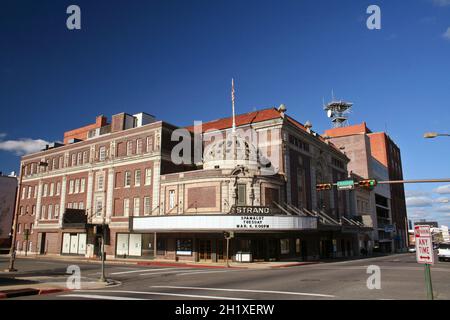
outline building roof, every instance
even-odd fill
[[[238,115],[235,116],[236,126],[237,127],[254,123],[280,118],[282,117],[279,111],[275,108],[269,108]],[[228,117],[202,123],[202,132],[209,130],[221,130],[233,127],[232,126],[232,117]],[[190,131],[194,131],[194,126],[190,126],[185,128]]]
[[[363,122],[363,123],[351,126],[336,128],[326,130],[324,136],[333,137],[339,137],[358,134],[368,134],[373,132],[367,127],[367,126],[366,122]]]

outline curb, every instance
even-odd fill
[[[198,268],[202,268],[221,269],[238,268],[243,269],[247,269],[247,267],[229,266],[231,267],[217,265],[213,265],[195,264],[179,263],[173,262],[175,263],[167,262],[137,262],[136,265],[144,265],[148,266],[151,265],[155,266],[180,267],[184,267],[189,268],[193,267]]]
[[[18,289],[14,290],[14,289],[1,292],[0,293],[0,299],[4,299],[20,297],[24,296],[41,295],[57,293],[71,291],[71,289],[64,288],[60,289],[59,288],[41,289],[30,288],[26,288],[24,289]]]

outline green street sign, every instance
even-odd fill
[[[337,184],[337,189],[340,190],[353,190],[355,182],[352,180],[346,180],[342,181],[338,181]]]

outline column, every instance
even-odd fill
[[[67,177],[65,176],[63,176],[61,185],[60,194],[61,192],[60,206],[59,211],[60,209],[59,216],[59,226],[62,227],[63,217],[63,215],[65,211],[65,205],[66,193]]]
[[[163,208],[155,209],[160,206],[160,161],[156,161],[154,162],[153,171],[153,184],[152,205],[152,210],[154,210],[154,214],[163,212]]]
[[[106,223],[109,223],[111,219],[112,214],[113,202],[114,181],[114,168],[110,168],[108,171],[107,191],[106,198]]]
[[[40,180],[38,186],[38,190],[36,208],[36,213],[35,217],[34,226],[38,226],[38,221],[41,214],[41,209],[42,191],[43,185],[42,180]]]
[[[86,211],[88,214],[88,220],[89,222],[89,217],[92,217],[93,212],[92,211],[92,203],[93,185],[93,173],[91,170],[88,175],[87,189],[86,206]]]

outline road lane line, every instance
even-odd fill
[[[156,275],[161,274],[165,274],[178,273],[181,271],[179,270],[172,271],[168,270],[164,270],[164,272],[149,272],[138,274],[141,276],[151,275],[158,274]]]
[[[67,297],[86,298],[91,299],[110,300],[151,300],[149,299],[135,298],[129,297],[109,296],[101,295],[81,294],[70,294],[66,295],[63,295],[59,297]]]
[[[177,276],[189,275],[194,274],[213,273],[224,273],[228,272],[243,271],[241,270],[227,270],[223,271],[196,271],[188,272],[177,274]]]
[[[147,268],[145,269],[141,269],[126,271],[117,272],[113,273],[109,273],[112,275],[128,274],[131,273],[148,272],[153,272],[159,270],[168,270],[181,269],[185,269],[183,268],[157,268],[151,269]],[[191,267],[190,269],[192,269]]]
[[[335,298],[335,296],[333,295],[319,294],[312,293],[290,292],[281,291],[261,290],[239,289],[216,288],[193,287],[181,286],[150,286],[153,288],[157,288],[180,289],[202,290],[213,291],[219,291],[238,292],[261,293],[279,294],[292,295],[309,296],[324,297]]]
[[[184,294],[168,293],[162,292],[146,292],[136,291],[116,290],[89,290],[89,292],[98,293],[127,293],[131,294],[152,295],[174,296],[182,297],[199,298],[209,299],[228,300],[250,300],[252,299],[240,298],[227,297],[215,296],[198,295]],[[82,292],[85,290],[76,290],[76,292]]]

